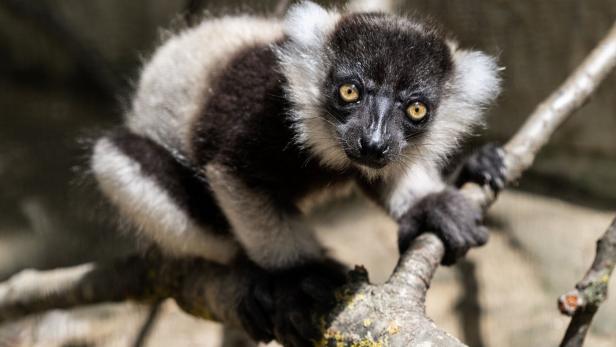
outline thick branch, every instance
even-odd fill
[[[242,268],[229,268],[193,259],[164,259],[150,257],[146,259],[132,258],[109,265],[91,265],[45,273],[25,272],[0,285],[0,320],[15,319],[27,314],[39,312],[54,308],[63,308],[92,303],[130,299],[150,301],[173,297],[188,312],[196,316],[219,320],[230,326],[239,327],[235,309],[236,291],[245,286],[242,282],[248,277]],[[338,308],[321,321],[324,334],[323,345],[337,342],[343,345],[367,345],[378,343],[390,346],[429,345],[442,346],[463,346],[460,342],[440,329],[425,316],[424,300],[433,275],[443,255],[443,243],[432,234],[425,234],[416,240],[409,251],[403,255],[395,272],[386,284],[379,286],[369,284],[364,270],[358,269],[352,272],[352,281],[340,292]],[[608,36],[561,88],[536,110],[522,129],[506,147],[507,176],[510,180],[517,179],[524,170],[529,167],[541,146],[546,143],[554,131],[573,111],[584,103],[592,92],[615,65],[616,55],[616,30],[613,29]],[[462,188],[465,194],[483,206],[488,206],[495,197],[488,189],[470,184]]]
[[[576,284],[575,289],[566,294],[562,295],[559,299],[559,307],[562,313],[573,316],[564,338],[560,346],[563,347],[577,347],[582,346],[587,332],[594,316],[602,302],[606,300],[608,292],[608,288],[610,277],[616,264],[616,218],[604,235],[597,241],[596,256],[591,267],[585,276],[580,282]]]

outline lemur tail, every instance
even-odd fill
[[[173,255],[191,255],[202,256],[211,260],[226,263],[234,257],[237,247],[230,234],[228,223],[214,200],[207,183],[195,170],[182,164],[169,152],[152,140],[135,134],[125,129],[120,129],[98,140],[94,147],[91,162],[91,167],[102,192],[128,221],[135,227],[139,235],[159,245],[162,250]]]

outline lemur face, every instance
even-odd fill
[[[455,42],[447,39],[433,26],[415,18],[376,13],[346,14],[324,9],[309,1],[304,1],[292,7],[284,21],[284,30],[287,40],[277,51],[280,67],[287,81],[286,92],[292,104],[290,115],[296,134],[296,142],[311,153],[322,165],[341,170],[355,165],[368,179],[395,175],[411,166],[422,162],[440,165],[460,146],[460,142],[483,122],[483,110],[496,98],[500,90],[499,69],[495,59],[479,51],[460,49]]]
[[[422,146],[422,137],[429,129],[444,92],[444,85],[450,75],[453,65],[450,50],[442,39],[419,29],[416,24],[399,19],[392,22],[392,18],[381,14],[363,14],[345,17],[337,25],[327,45],[331,69],[325,82],[324,88],[326,114],[345,153],[354,163],[376,169],[380,169],[392,163],[406,161],[411,148]]]

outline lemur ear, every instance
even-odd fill
[[[503,69],[498,66],[495,58],[479,51],[463,50],[453,46],[452,52],[455,68],[456,85],[459,92],[463,94],[467,102],[481,106],[486,105],[494,101],[499,94],[501,89],[501,84],[500,71]]]
[[[284,31],[293,42],[308,47],[320,45],[324,40],[327,35],[333,28],[339,17],[338,13],[327,10],[311,1],[304,1],[292,6],[287,13],[284,22]]]

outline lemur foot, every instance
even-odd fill
[[[482,185],[489,185],[493,191],[497,193],[504,188],[506,181],[506,173],[504,161],[504,150],[498,144],[490,143],[482,147],[466,159],[456,180],[456,186],[460,187],[468,182],[473,182]]]
[[[274,318],[275,335],[279,338],[279,342],[285,346],[296,347],[313,346],[315,341],[319,340],[322,336],[318,322],[320,317],[333,309],[336,303],[335,291],[346,282],[348,270],[341,264],[333,260],[327,260],[320,262],[308,264],[276,274],[275,285],[276,312]]]
[[[448,189],[442,192],[429,195],[424,198],[400,220],[399,246],[401,253],[405,251],[413,240],[423,231],[430,231],[436,233],[445,244],[445,254],[442,265],[452,265],[460,258],[464,256],[470,248],[480,246],[487,242],[489,235],[487,229],[481,225],[482,216],[481,209],[457,190]]]
[[[257,341],[271,341],[275,336],[282,345],[289,347],[296,347],[313,346],[315,341],[321,339],[321,332],[317,323],[320,316],[330,311],[336,305],[335,290],[346,282],[347,269],[339,263],[332,260],[307,264],[287,270],[269,273],[252,282],[251,289],[243,300],[238,311],[242,323],[249,334]]]

